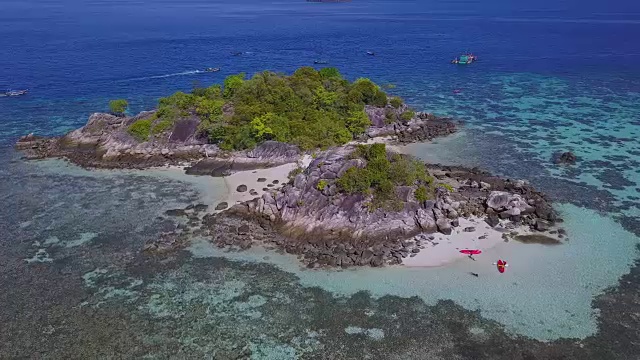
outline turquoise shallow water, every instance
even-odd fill
[[[262,262],[266,257],[283,270],[296,274],[304,286],[321,288],[334,293],[349,296],[364,290],[376,297],[391,295],[406,297],[416,296],[433,305],[440,300],[450,299],[470,310],[479,310],[481,315],[505,325],[508,332],[546,340],[562,338],[584,338],[596,333],[598,312],[591,307],[592,299],[616,283],[620,276],[627,273],[638,254],[636,250],[637,238],[612,220],[599,216],[596,212],[562,204],[559,209],[566,219],[565,227],[570,239],[567,243],[557,246],[530,245],[514,242],[506,243],[485,251],[474,263],[465,258],[455,263],[438,268],[361,269],[342,271],[310,271],[301,267],[295,258],[258,249],[246,252],[229,254],[219,251],[205,241],[197,241],[189,249],[197,257],[211,257],[222,256],[241,261]],[[507,259],[511,267],[503,274],[498,273],[492,263],[498,259]],[[469,271],[480,274],[479,278],[469,276]]]
[[[27,97],[0,100],[0,260],[0,344],[0,357],[74,358],[81,353],[94,358],[201,358],[247,347],[253,359],[319,358],[482,359],[549,358],[630,359],[640,351],[637,335],[637,267],[632,267],[640,232],[640,177],[638,40],[638,3],[629,1],[580,1],[521,3],[502,1],[354,1],[348,4],[310,4],[300,1],[185,1],[180,3],[108,1],[71,2],[67,0],[48,4],[7,0],[0,11],[0,45],[10,56],[0,71],[0,86],[32,89]],[[45,135],[61,134],[84,124],[90,112],[105,110],[109,98],[129,98],[132,112],[152,108],[159,97],[192,87],[194,80],[206,85],[238,72],[289,71],[325,58],[351,79],[366,75],[381,84],[394,83],[393,93],[404,97],[415,108],[463,120],[461,134],[408,148],[428,161],[475,166],[509,177],[525,178],[558,201],[571,241],[557,248],[505,243],[488,256],[508,258],[512,266],[501,278],[486,262],[460,262],[441,269],[394,269],[335,272],[303,271],[290,258],[256,250],[239,254],[220,254],[196,241],[190,251],[149,258],[139,252],[145,243],[176,227],[176,220],[162,215],[165,209],[221,198],[227,189],[206,179],[183,180],[181,175],[165,171],[153,174],[88,172],[54,162],[33,164],[20,161],[10,146],[18,136],[34,131]],[[450,66],[449,58],[467,50],[479,53],[481,61],[468,67]],[[551,164],[552,153],[573,150],[580,159],[577,166],[559,167]],[[221,66],[222,72],[208,75],[195,70]],[[466,277],[466,271],[482,272],[482,278]],[[376,50],[376,57],[365,56],[365,50]],[[550,341],[545,345],[523,335]],[[581,340],[551,340],[570,336]]]

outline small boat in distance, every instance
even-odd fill
[[[205,69],[205,72],[216,72],[220,71],[220,68],[209,68]]]
[[[239,56],[243,54],[242,52],[233,52],[232,55],[235,56]]]
[[[328,64],[328,62],[323,60],[314,60],[314,64]]]
[[[452,64],[458,64],[465,65],[470,64],[478,60],[478,56],[471,54],[473,53],[468,53],[460,56],[456,58],[451,61]]]
[[[28,91],[27,89],[23,90],[7,90],[2,93],[0,93],[0,97],[13,97],[18,96],[25,95],[29,92]]]
[[[366,53],[368,54],[366,55],[375,56],[375,53],[372,51],[367,51]]]

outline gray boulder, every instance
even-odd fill
[[[215,208],[215,210],[223,210],[228,208],[228,203],[226,202],[222,202],[218,204]]]
[[[416,211],[416,221],[422,230],[426,233],[432,233],[436,232],[438,228],[434,217],[431,211],[428,211],[421,208]]]
[[[550,224],[548,221],[540,219],[536,219],[535,225],[535,229],[539,231],[548,231],[550,228]]]
[[[487,207],[499,212],[516,208],[520,211],[517,215],[524,213],[530,213],[536,210],[527,203],[526,199],[525,199],[520,195],[507,192],[503,191],[493,191],[488,195],[486,203]]]
[[[441,218],[436,221],[436,222],[438,230],[442,233],[446,235],[450,235],[452,232],[452,228],[451,224],[449,220],[445,218]]]

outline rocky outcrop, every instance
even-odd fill
[[[156,111],[146,111],[132,117],[115,116],[110,114],[96,113],[90,116],[86,125],[61,137],[50,138],[38,137],[30,134],[19,139],[15,147],[23,151],[27,159],[62,157],[84,167],[111,168],[144,168],[167,165],[188,163],[193,165],[187,169],[188,174],[222,176],[238,171],[276,166],[297,161],[302,151],[296,146],[268,140],[251,151],[224,152],[212,143],[198,131],[200,120],[196,115],[189,115],[176,121],[171,128],[156,134],[152,134],[147,141],[141,142],[135,139],[128,131],[130,126],[138,120],[150,119]],[[363,138],[382,136],[395,136],[400,142],[423,141],[450,134],[456,131],[455,125],[450,119],[440,118],[424,113],[415,113],[414,117],[407,121],[402,120],[402,114],[409,111],[405,104],[397,108],[390,106],[379,108],[368,106],[365,109],[372,123]]]
[[[199,175],[226,176],[234,172],[241,171],[272,167],[295,162],[299,159],[302,154],[301,150],[297,146],[274,141],[266,141],[250,151],[240,151],[229,154],[221,154],[215,158],[209,158],[203,159],[186,169],[186,174]]]
[[[130,125],[138,120],[150,118],[155,112],[143,112],[134,117],[122,117],[98,113],[91,115],[86,125],[58,138],[44,138],[30,134],[19,139],[15,147],[23,151],[27,159],[37,159],[53,157],[63,157],[83,167],[114,168],[143,168],[200,161],[188,169],[189,174],[223,176],[238,171],[275,166],[296,161],[302,153],[297,146],[271,141],[266,141],[251,151],[226,152],[200,138],[197,132],[198,119],[194,117],[177,120],[172,129],[145,142],[139,142],[130,135],[127,130]]]
[[[449,135],[457,131],[456,124],[449,118],[441,118],[432,114],[420,112],[416,113],[413,118],[407,121],[403,121],[400,116],[403,112],[409,109],[404,105],[397,109],[390,106],[386,108],[379,108],[368,106],[365,109],[372,122],[372,126],[366,131],[366,136],[370,138],[388,136],[395,136],[399,142],[404,143],[432,140],[437,137],[441,137]],[[386,114],[391,113],[391,122]]]
[[[219,154],[220,150],[215,145],[207,144],[198,137],[194,127],[185,125],[190,119],[183,119],[176,122],[172,130],[147,142],[139,142],[130,135],[127,130],[130,125],[138,120],[150,118],[155,112],[143,112],[133,117],[120,117],[108,114],[96,113],[91,115],[86,125],[61,137],[53,138],[36,137],[31,134],[19,139],[15,148],[24,151],[26,158],[30,159],[54,157],[62,157],[84,167],[112,168],[142,168],[172,164],[178,164],[182,162]],[[175,131],[182,132],[178,140],[172,138]],[[185,128],[190,128],[192,132],[188,132]]]
[[[557,218],[547,199],[523,181],[505,180],[480,171],[460,168],[451,169],[437,165],[429,166],[430,172],[442,182],[453,188],[453,192],[446,190],[444,186],[437,189],[434,200],[419,202],[412,196],[416,188],[409,186],[395,188],[397,198],[402,200],[402,208],[397,210],[371,209],[370,205],[371,197],[363,194],[343,194],[336,183],[337,179],[350,168],[366,166],[364,160],[350,158],[351,146],[332,149],[320,154],[304,171],[279,190],[267,192],[259,198],[233,207],[233,214],[268,222],[286,241],[286,251],[295,254],[303,254],[308,264],[321,264],[380,265],[390,263],[400,263],[402,258],[418,251],[417,245],[406,245],[402,241],[420,234],[435,233],[450,234],[459,224],[459,217],[485,217],[492,226],[505,221],[538,229],[538,223],[554,224]],[[356,259],[347,260],[348,254],[356,254]],[[324,186],[318,186],[321,181]]]
[[[569,164],[567,165],[575,164],[577,161],[577,156],[571,152],[569,151],[570,152],[558,153],[554,154],[553,157],[553,162],[557,164]]]

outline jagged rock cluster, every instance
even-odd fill
[[[379,108],[366,106],[365,110],[372,122],[372,126],[367,130],[365,136],[371,138],[387,136],[395,136],[399,142],[404,143],[431,140],[435,138],[449,135],[456,132],[457,129],[455,123],[449,118],[441,118],[429,113],[419,112],[411,119],[407,121],[403,121],[400,117],[403,112],[408,110],[407,105],[403,105],[397,109],[390,106],[386,108]],[[387,115],[390,112],[392,120],[390,123]]]
[[[226,156],[222,155],[218,157],[204,159],[193,165],[187,168],[186,173],[193,175],[227,176],[233,172],[240,171],[277,166],[283,164],[296,162],[300,157],[302,153],[297,146],[274,141],[266,141],[258,146],[254,149],[247,152],[236,152],[232,155]]]
[[[199,118],[192,116],[178,119],[170,130],[153,136],[150,141],[138,142],[128,131],[129,126],[138,120],[150,118],[156,111],[146,111],[132,117],[123,117],[100,113],[95,113],[90,116],[86,125],[61,137],[46,138],[30,134],[19,139],[15,147],[23,151],[27,159],[38,159],[54,157],[63,157],[83,167],[110,168],[144,168],[189,162],[202,161],[189,169],[189,174],[221,176],[237,171],[274,166],[297,161],[300,151],[297,146],[267,141],[251,151],[225,152],[215,145],[207,143],[207,139],[198,132]],[[404,104],[400,109],[394,109],[393,123],[387,124],[378,117],[381,110],[384,117],[385,108],[366,107],[372,123],[367,133],[368,137],[394,135],[402,142],[430,139],[437,136],[445,136],[455,131],[455,124],[448,119],[441,119],[418,112],[415,118],[405,123],[400,120],[399,114],[407,109]]]
[[[138,142],[127,131],[129,125],[141,119],[145,119],[153,115],[153,111],[141,113],[133,117],[120,117],[108,114],[96,113],[91,115],[86,125],[61,137],[47,138],[35,136],[30,134],[17,140],[16,148],[24,151],[26,157],[31,159],[36,158],[63,157],[79,165],[86,167],[111,168],[141,168],[179,163],[183,161],[197,159],[208,156],[212,156],[220,152],[217,146],[203,143],[202,139],[198,139],[196,133],[197,123],[194,127],[193,119],[182,119],[177,122],[173,131],[163,138],[147,142]],[[179,134],[179,140],[173,134]]]
[[[321,154],[300,174],[278,191],[267,192],[261,197],[234,207],[234,213],[269,221],[270,225],[283,237],[278,245],[295,254],[304,254],[305,261],[310,264],[331,265],[368,265],[379,266],[386,263],[400,263],[401,259],[420,250],[420,244],[406,240],[418,234],[438,232],[449,235],[453,228],[459,226],[459,217],[485,217],[488,224],[495,227],[501,219],[530,226],[540,231],[546,231],[558,220],[547,199],[523,181],[506,180],[475,170],[431,166],[430,171],[435,177],[453,187],[456,191],[450,192],[441,187],[436,191],[434,199],[420,203],[414,199],[414,187],[405,186],[396,188],[396,196],[404,202],[401,211],[378,209],[372,211],[368,205],[369,198],[361,194],[348,195],[339,191],[335,180],[353,166],[364,166],[364,160],[349,158],[352,147],[339,147]],[[327,185],[320,189],[318,185],[321,181]],[[352,254],[355,258],[346,260]]]
[[[553,162],[557,164],[566,164],[571,165],[576,163],[578,159],[576,155],[573,152],[569,151],[568,152],[558,153],[553,154],[552,159]]]

